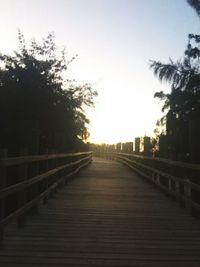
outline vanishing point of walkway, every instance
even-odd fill
[[[29,218],[26,227],[22,229],[16,229],[13,225],[7,229],[3,248],[0,249],[0,267],[30,267],[93,266],[103,266],[124,267],[128,266],[169,267],[194,267],[200,266],[200,221],[189,216],[186,211],[178,207],[176,203],[166,197],[153,186],[124,166],[119,163],[99,159],[95,159],[92,164],[85,169],[63,189],[46,205],[41,207],[39,215]]]

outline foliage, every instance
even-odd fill
[[[83,84],[81,85],[67,79],[66,73],[69,65],[76,57],[76,56],[67,61],[65,50],[59,52],[54,41],[54,35],[50,33],[47,37],[43,39],[42,44],[37,43],[34,39],[28,48],[23,34],[19,31],[18,35],[19,43],[19,51],[15,51],[13,56],[0,54],[0,117],[1,123],[6,124],[11,121],[30,120],[34,120],[39,121],[40,136],[49,140],[49,146],[54,147],[52,137],[58,132],[65,132],[66,138],[69,142],[75,141],[79,137],[85,141],[89,134],[87,130],[87,125],[89,122],[84,112],[84,107],[93,105],[94,98],[98,93],[93,90],[89,84]]]
[[[175,62],[170,58],[169,63],[165,64],[158,61],[151,61],[150,66],[153,70],[155,75],[162,81],[164,80],[170,83],[171,87],[171,93],[166,95],[163,91],[159,92],[156,92],[154,96],[160,98],[158,99],[164,100],[163,111],[169,110],[175,114],[177,118],[186,119],[192,116],[200,116],[200,45],[200,35],[188,34],[188,44],[183,58]],[[196,11],[199,16],[200,14],[200,0],[186,0]]]
[[[188,4],[192,6],[195,10],[200,17],[200,1],[198,0],[187,0]]]
[[[188,43],[186,49],[182,58],[177,61],[170,59],[168,63],[163,63],[159,61],[151,61],[150,66],[153,70],[155,75],[158,77],[161,82],[165,81],[169,83],[171,87],[171,93],[166,93],[162,91],[155,93],[154,97],[157,97],[164,102],[162,112],[167,111],[166,115],[160,120],[159,125],[166,124],[166,136],[159,132],[158,123],[155,131],[156,139],[159,140],[159,152],[161,156],[180,159],[183,160],[188,160],[188,154],[192,162],[200,162],[199,156],[198,145],[197,145],[199,136],[197,135],[198,131],[197,121],[200,119],[200,35],[190,34],[188,36]],[[187,0],[188,4],[195,9],[196,13],[200,16],[200,0]]]
[[[176,62],[170,59],[168,64],[164,64],[158,61],[151,61],[150,67],[153,69],[154,73],[161,81],[166,80],[171,86],[171,93],[166,94],[162,91],[160,92],[156,92],[154,96],[164,100],[163,111],[169,110],[175,114],[177,118],[186,120],[191,117],[200,117],[200,44],[200,35],[188,34],[188,44],[184,54],[183,58]]]

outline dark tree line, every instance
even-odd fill
[[[166,141],[168,144],[168,155],[170,149],[174,157],[182,159],[187,157],[188,155],[191,161],[199,162],[200,158],[200,149],[199,142],[200,126],[199,128],[200,120],[200,35],[194,34],[188,34],[188,43],[183,58],[177,61],[169,60],[169,63],[165,64],[158,61],[151,61],[150,67],[153,69],[155,75],[162,81],[164,80],[170,83],[171,87],[171,92],[167,94],[162,91],[155,93],[155,97],[157,97],[164,101],[163,111],[167,110],[167,114],[161,122],[166,122],[167,137]],[[199,17],[200,15],[200,0],[187,0],[188,4],[194,8]]]
[[[28,47],[23,34],[19,31],[18,37],[19,41],[19,51],[15,51],[13,55],[6,55],[0,54],[0,119],[1,127],[0,140],[1,148],[9,148],[13,155],[21,148],[26,147],[36,153],[41,152],[46,148],[59,152],[63,152],[79,150],[85,147],[83,141],[87,140],[89,134],[87,128],[89,121],[84,112],[84,107],[93,105],[94,98],[97,94],[89,84],[79,84],[74,81],[67,80],[67,71],[69,64],[76,58],[74,57],[67,61],[65,50],[59,52],[55,44],[53,33],[48,35],[40,44],[33,39]]]

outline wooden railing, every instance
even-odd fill
[[[146,178],[151,182],[171,196],[180,203],[180,205],[188,209],[192,214],[199,215],[200,213],[200,164],[191,164],[183,162],[175,161],[162,158],[150,157],[143,156],[132,154],[111,152],[103,153],[98,153],[95,155],[111,159],[115,159],[123,163],[142,176]]]
[[[38,212],[38,204],[41,202],[46,203],[56,190],[67,182],[69,178],[75,174],[82,168],[90,163],[92,159],[92,152],[86,152],[62,154],[48,154],[36,156],[6,157],[6,151],[1,151],[0,166],[0,241],[2,243],[4,228],[12,221],[17,219],[18,225],[23,226],[25,217],[28,213],[30,215]]]

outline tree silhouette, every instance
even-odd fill
[[[167,110],[167,134],[171,136],[171,143],[174,149],[178,151],[185,152],[188,150],[189,141],[188,140],[189,123],[200,118],[200,35],[188,34],[188,43],[182,59],[175,61],[169,58],[169,63],[165,64],[158,61],[151,61],[150,66],[153,70],[155,75],[159,78],[161,82],[164,80],[170,84],[171,88],[171,92],[167,94],[162,91],[156,92],[154,96],[164,101],[163,111]],[[187,2],[195,9],[198,15],[200,15],[200,0],[188,0]],[[180,145],[180,140],[184,134],[184,139]]]
[[[152,61],[150,67],[154,69],[154,73],[161,81],[166,80],[171,84],[171,93],[166,95],[163,91],[155,93],[155,97],[157,97],[165,101],[163,108],[163,111],[168,108],[181,119],[187,118],[188,120],[188,116],[200,116],[200,105],[199,107],[200,99],[200,74],[199,65],[200,61],[197,51],[199,52],[198,43],[193,35],[190,34],[188,44],[183,60],[177,61],[176,63],[171,60],[169,64],[165,64],[156,61]],[[197,46],[193,47],[191,43],[192,39]]]
[[[192,6],[195,10],[198,15],[200,16],[200,1],[198,0],[187,0],[188,4]]]
[[[42,44],[37,43],[34,39],[28,48],[23,34],[19,31],[18,35],[19,43],[19,52],[14,51],[14,56],[0,54],[0,121],[3,128],[10,132],[12,124],[18,125],[22,121],[34,121],[38,123],[40,146],[63,151],[74,150],[78,139],[86,140],[88,136],[87,125],[89,122],[84,112],[84,107],[93,105],[94,98],[98,93],[93,90],[89,84],[79,84],[74,81],[69,81],[66,76],[68,67],[75,57],[67,61],[65,50],[59,52],[54,41],[54,35],[50,33],[46,38],[44,38]],[[56,147],[56,141],[62,132],[64,142],[60,148]],[[3,147],[13,140],[6,137],[6,130],[2,140],[10,139],[0,145]]]

